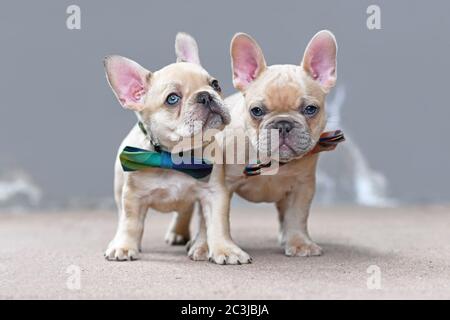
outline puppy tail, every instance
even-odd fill
[[[341,110],[346,98],[346,92],[345,87],[341,85],[341,86],[337,87],[333,98],[331,102],[327,106],[326,110],[327,114],[327,120],[326,131],[332,131],[336,130],[341,129]]]

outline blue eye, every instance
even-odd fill
[[[313,105],[306,105],[308,106],[304,107],[303,112],[304,115],[310,117],[314,116],[318,112],[319,108]]]
[[[170,94],[166,99],[166,102],[167,104],[172,106],[177,104],[181,99],[181,97],[174,93]]]
[[[259,118],[263,116],[264,114],[264,110],[260,107],[252,107],[250,111],[252,116],[256,118]]]

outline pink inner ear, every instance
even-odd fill
[[[196,63],[198,64],[199,62],[197,58],[197,54],[195,51],[195,49],[190,47],[189,44],[185,43],[181,43],[179,47],[181,57],[183,61],[192,63]]]
[[[122,64],[115,69],[116,76],[114,79],[114,83],[116,87],[119,99],[122,104],[125,105],[130,102],[138,102],[141,98],[145,92],[144,87],[143,81],[138,71],[127,65]]]
[[[182,61],[201,65],[200,62],[197,43],[194,38],[187,34],[179,33],[176,38],[175,47],[177,58]]]
[[[330,57],[326,53],[322,52],[318,52],[312,59],[310,62],[310,65],[312,73],[311,75],[314,79],[319,81],[324,86],[330,78],[335,72],[335,66]]]
[[[336,48],[333,39],[326,37],[319,36],[317,39],[313,40],[308,49],[305,58],[306,68],[309,72],[312,78],[320,82],[320,84],[326,87],[334,85],[335,78],[336,60]]]
[[[235,81],[241,85],[246,86],[256,79],[257,71],[258,71],[257,52],[254,47],[251,43],[240,43],[235,50],[233,65],[234,67],[234,71]]]

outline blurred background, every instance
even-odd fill
[[[323,154],[318,175],[319,188],[316,204],[344,203],[374,206],[394,206],[400,204],[442,204],[450,202],[449,181],[450,150],[446,137],[450,113],[447,94],[450,50],[450,3],[446,1],[415,1],[411,0],[381,1],[350,0],[346,1],[319,0],[313,1],[241,1],[232,0],[220,2],[202,0],[184,1],[91,1],[83,0],[61,1],[2,1],[0,11],[0,37],[1,41],[0,66],[0,207],[19,210],[46,208],[109,208],[113,206],[112,195],[113,167],[118,145],[136,121],[134,113],[121,109],[105,80],[102,59],[105,55],[118,54],[131,58],[153,71],[175,61],[174,41],[177,31],[189,32],[198,40],[203,67],[219,79],[226,94],[233,94],[228,44],[234,33],[241,31],[251,34],[262,47],[268,64],[299,64],[308,40],[319,30],[328,29],[335,33],[339,45],[338,62],[338,85],[330,96],[330,104],[341,109],[341,125],[349,140],[335,152]],[[71,30],[66,27],[67,7],[74,4],[81,8],[81,30]],[[367,27],[367,8],[374,3],[381,8],[381,29],[371,30]]]

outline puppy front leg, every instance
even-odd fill
[[[138,253],[140,250],[141,242],[143,234],[145,218],[148,208],[145,204],[140,203],[140,201],[131,195],[131,192],[124,192],[123,194],[121,210],[120,209],[118,227],[114,238],[110,243],[105,253],[106,260],[112,260],[121,261],[130,260],[130,261],[138,259]]]
[[[199,205],[197,214],[198,212],[197,223],[198,221],[197,232],[195,238],[190,241],[187,247],[188,253],[189,258],[195,261],[207,260],[208,256],[207,233],[205,220],[201,205]]]
[[[185,209],[175,213],[171,223],[167,232],[165,238],[166,243],[173,245],[185,245],[190,239],[190,223],[193,212],[193,206],[189,206],[189,207]]]
[[[277,207],[280,221],[280,233],[279,238],[280,242],[284,247],[286,256],[316,256],[322,254],[322,249],[312,241],[308,233],[307,224],[310,207],[315,191],[315,177],[313,176],[299,184],[282,200],[277,203]]]
[[[230,230],[229,214],[230,208],[231,194],[227,189],[224,182],[224,171],[225,169],[223,165],[215,165],[210,180],[211,187],[209,196],[204,197],[202,200],[203,209],[206,221],[207,231],[207,240],[209,251],[209,257],[210,261],[220,264],[242,264],[251,263],[251,257],[234,243],[231,237]]]

